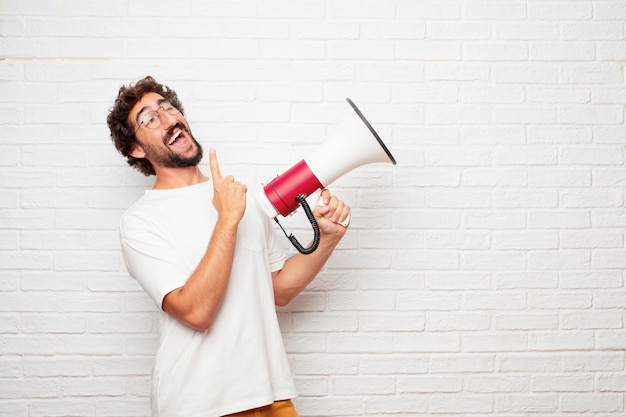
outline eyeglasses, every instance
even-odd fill
[[[142,124],[143,125],[150,129],[157,129],[161,124],[161,118],[157,110],[162,110],[171,115],[175,115],[179,114],[182,107],[181,103],[178,99],[172,98],[165,101],[155,110],[146,112],[141,118],[139,125],[135,131],[134,134],[138,131]]]

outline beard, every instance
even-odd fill
[[[174,152],[168,148],[164,148],[150,144],[144,144],[143,148],[146,154],[146,158],[151,161],[152,164],[168,168],[181,168],[197,166],[201,161],[203,157],[203,149],[199,142],[195,139],[189,129],[185,126],[179,123],[169,129],[166,135],[167,138],[171,137],[175,129],[178,128],[184,130],[189,137],[195,149],[194,155],[189,156],[181,155]]]

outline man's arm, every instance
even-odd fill
[[[346,232],[347,228],[338,223],[343,222],[349,217],[350,208],[335,196],[331,197],[328,190],[323,190],[322,195],[324,206],[316,206],[313,211],[320,230],[320,242],[318,248],[311,254],[305,255],[298,253],[288,259],[281,270],[272,273],[275,303],[280,306],[286,305],[312,281],[322,268]]]
[[[214,190],[213,204],[218,212],[218,219],[206,251],[197,268],[183,286],[172,291],[165,296],[162,305],[162,309],[190,327],[203,331],[209,328],[222,301],[229,281],[235,249],[238,226],[244,214],[246,205],[246,186],[234,181],[232,175],[222,178],[217,161],[215,151],[210,149],[210,165]]]

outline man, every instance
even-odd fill
[[[152,379],[152,415],[162,417],[214,417],[244,412],[251,416],[297,416],[290,400],[296,395],[278,324],[274,305],[286,305],[313,280],[348,229],[341,225],[349,216],[350,208],[326,190],[321,193],[324,205],[315,207],[314,214],[321,232],[319,248],[310,255],[297,254],[287,257],[267,216],[248,195],[246,186],[221,173],[215,150],[209,152],[210,178],[204,175],[198,165],[203,155],[202,147],[193,137],[177,94],[150,76],[130,85],[121,87],[107,120],[115,146],[131,165],[146,175],[156,175],[155,184],[123,216],[120,223],[121,246],[128,271],[165,313],[161,321],[161,334]]]

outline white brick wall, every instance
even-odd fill
[[[391,0],[387,1],[301,0],[172,1],[146,0],[0,0],[0,416],[148,417],[149,375],[157,337],[156,308],[124,271],[115,231],[120,214],[151,182],[129,168],[110,143],[104,118],[120,85],[150,74],[176,89],[183,98],[191,123],[204,145],[218,148],[224,170],[253,185],[274,175],[321,143],[336,123],[345,98],[350,96],[377,128],[398,160],[398,166],[373,165],[353,171],[332,187],[353,207],[352,229],[321,276],[279,315],[301,397],[296,401],[302,416],[625,416],[626,386],[625,190],[626,0]]]

